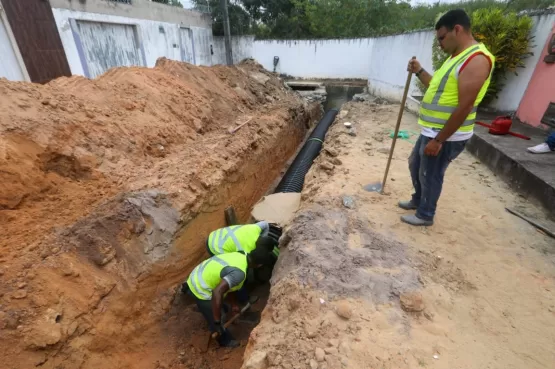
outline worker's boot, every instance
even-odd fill
[[[240,342],[234,339],[229,330],[225,329],[223,335],[222,335],[218,338],[218,342],[221,348],[222,347],[235,348],[240,346]]]
[[[403,215],[405,216],[401,216],[401,220],[405,223],[415,226],[432,226],[433,224],[433,220],[425,220],[420,218],[415,215]]]
[[[409,201],[399,201],[398,204],[399,207],[405,210],[415,210],[419,207],[411,200]]]

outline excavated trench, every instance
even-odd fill
[[[15,186],[0,187],[0,218],[11,237],[0,244],[4,254],[0,259],[0,342],[1,352],[0,367],[8,369],[32,368],[196,368],[240,368],[245,345],[254,324],[241,322],[232,329],[243,343],[242,349],[229,350],[212,347],[204,354],[208,334],[202,317],[193,304],[178,293],[178,288],[195,266],[206,257],[205,240],[211,231],[225,225],[224,209],[233,205],[240,222],[248,222],[253,205],[273,186],[304,139],[308,128],[320,118],[321,106],[305,104],[255,64],[234,69],[200,68],[163,60],[156,69],[115,69],[93,82],[75,77],[45,86],[0,84],[0,93],[5,93],[6,111],[17,112],[9,116],[0,116],[0,132],[7,143],[6,157],[0,157],[0,175],[10,175]],[[270,286],[265,286],[254,291],[262,300],[252,308],[255,316],[263,309]],[[232,136],[227,129],[249,119],[255,120]],[[179,112],[174,106],[189,106],[193,100],[196,105]],[[9,104],[32,110],[23,114]],[[18,133],[9,137],[4,131]]]

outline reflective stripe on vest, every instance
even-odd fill
[[[273,251],[272,251],[275,257],[278,258],[280,253],[280,251],[278,247],[274,247]]]
[[[204,271],[208,264],[212,261],[216,262],[220,264],[225,267],[230,265],[219,257],[215,256],[205,261],[195,268],[191,274],[190,278],[191,282],[189,285],[194,294],[208,300],[212,299],[212,291],[204,279],[203,276]]]
[[[224,268],[229,266],[241,269],[245,274],[246,277],[248,263],[247,262],[247,258],[244,254],[236,253],[229,253],[219,256],[215,256],[203,262],[192,271],[187,281],[187,283],[192,293],[198,298],[204,300],[211,300],[213,289],[221,282],[220,274],[223,269]],[[242,286],[244,282],[244,279],[240,284],[230,289],[228,292],[238,291]]]
[[[225,253],[236,252],[250,253],[255,249],[257,240],[259,239],[262,229],[256,224],[240,225],[219,229],[209,234],[208,247],[213,255],[220,255]]]
[[[482,44],[471,47],[460,55],[447,61],[436,73],[440,73],[437,77],[442,79],[433,81],[431,88],[425,95],[420,107],[419,118],[419,124],[423,126],[439,130],[446,124],[449,119],[451,114],[457,109],[458,93],[457,87],[458,82],[454,76],[454,70],[464,63],[473,54],[477,52],[482,52],[491,59],[491,68],[490,73],[479,92],[476,100],[475,105],[458,130],[460,132],[472,132],[475,122],[478,106],[486,92],[494,69],[494,57]]]
[[[228,239],[231,238],[234,243],[236,247],[237,251],[244,251],[244,250],[241,244],[238,240],[235,234],[235,230],[236,231],[244,226],[230,226],[232,227],[221,228],[212,233],[209,237],[209,247],[213,254],[217,255],[225,253],[224,246]]]

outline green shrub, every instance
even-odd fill
[[[525,66],[524,60],[532,54],[529,50],[531,46],[531,40],[530,31],[532,27],[532,19],[527,15],[519,16],[514,12],[505,12],[500,9],[484,9],[475,10],[471,16],[473,33],[476,40],[483,43],[496,58],[492,79],[485,97],[481,103],[485,105],[497,97],[503,86],[508,72],[518,75],[517,69]],[[432,48],[432,61],[434,70],[438,70],[449,56],[441,50],[435,38]],[[420,84],[419,86],[423,92],[425,87]]]

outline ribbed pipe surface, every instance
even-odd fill
[[[327,132],[329,128],[334,121],[338,111],[337,109],[330,109],[324,116],[317,125],[285,174],[275,190],[275,193],[300,193],[303,188],[306,174],[311,167],[314,160],[319,154],[321,149]]]

